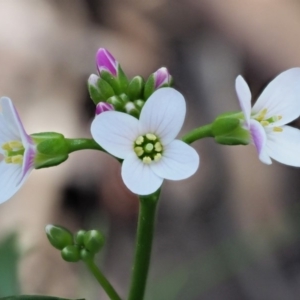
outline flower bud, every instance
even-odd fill
[[[101,78],[100,77],[97,81],[97,87],[98,87],[100,92],[103,96],[104,100],[106,100],[111,97],[115,95],[115,93],[113,89],[109,83],[103,79]]]
[[[80,246],[83,246],[84,242],[84,236],[86,232],[85,230],[79,230],[75,235],[75,243]]]
[[[135,76],[130,82],[128,86],[128,89],[127,94],[132,101],[141,98],[143,94],[144,86],[145,83],[143,78],[140,76]]]
[[[219,116],[212,124],[212,132],[216,142],[220,144],[227,145],[248,145],[250,141],[250,136],[249,131],[244,128],[240,119],[240,113],[226,113]]]
[[[111,104],[114,108],[115,110],[124,112],[124,101],[118,96],[113,96],[107,99],[107,103]]]
[[[75,245],[69,245],[62,249],[61,254],[62,257],[65,261],[70,262],[77,262],[79,261],[81,257],[80,254],[80,250],[79,246]]]
[[[102,233],[100,231],[96,230],[91,230],[87,232],[86,232],[84,236],[84,247],[89,251],[94,254],[100,251],[104,244],[104,237]]]
[[[117,77],[118,66],[119,64],[109,51],[103,48],[101,48],[97,51],[96,58],[97,67],[100,75],[103,70],[104,70],[110,73],[112,76]]]
[[[115,59],[109,51],[101,47],[96,54],[96,62],[100,77],[106,81],[110,85],[113,90],[115,95],[118,95],[122,93],[126,92],[128,84],[128,80],[118,61]]]
[[[163,67],[159,69],[153,74],[154,76],[154,85],[155,90],[161,87],[167,87],[171,86],[172,78],[170,74],[167,69],[168,68]]]
[[[81,260],[86,261],[90,261],[94,259],[94,253],[91,252],[86,249],[81,249],[80,252],[80,256]]]
[[[172,82],[172,78],[167,69],[168,68],[162,67],[152,74],[150,75],[145,84],[144,91],[144,99],[147,100],[154,91],[162,87],[167,87],[171,86]]]
[[[63,162],[68,158],[69,150],[67,142],[63,135],[59,133],[51,132],[45,132],[43,133],[32,134],[31,137],[33,141],[36,145],[36,150],[37,150],[36,154],[34,158],[34,167],[37,169],[55,166]]]
[[[129,101],[131,102],[126,103],[125,107],[125,111],[129,114],[137,118],[139,117],[140,113],[140,111],[133,102]]]
[[[104,112],[107,111],[115,110],[112,104],[104,102],[101,102],[97,104],[96,109],[96,115],[100,115],[99,114]]]
[[[96,104],[100,102],[105,100],[97,84],[97,82],[99,78],[100,77],[94,74],[91,74],[89,78],[88,79],[87,86],[88,84],[88,89],[90,97],[93,101]]]
[[[67,229],[63,227],[50,224],[45,227],[46,234],[48,239],[52,246],[60,250],[61,250],[67,246],[72,245],[73,243],[73,236],[71,232]]]

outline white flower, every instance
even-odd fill
[[[146,102],[141,112],[139,120],[127,114],[114,111],[105,112],[97,116],[94,120],[91,127],[91,132],[94,139],[107,151],[118,158],[123,159],[122,170],[121,175],[126,186],[133,192],[140,195],[147,195],[153,193],[161,186],[163,179],[178,180],[184,179],[189,177],[195,173],[199,165],[199,157],[196,151],[190,146],[179,140],[174,140],[181,128],[184,121],[186,110],[185,100],[181,94],[172,88],[161,88],[153,93]]]
[[[260,160],[267,164],[272,164],[271,158],[272,158],[284,164],[294,166],[300,167],[300,130],[286,125],[300,116],[300,68],[294,68],[286,71],[277,76],[274,80],[269,83],[251,109],[251,92],[245,80],[239,75],[236,80],[236,90],[239,100],[241,108],[244,114],[245,126],[251,132],[252,141],[256,147]]]
[[[24,129],[18,114],[12,102],[9,98],[3,97],[0,100],[1,109],[0,116],[0,158],[2,157],[0,164],[0,203],[3,203],[15,194],[23,184],[33,167],[33,162],[35,154],[35,147],[30,136],[28,136]]]

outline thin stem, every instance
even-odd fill
[[[86,265],[102,287],[105,291],[111,300],[121,300],[120,296],[117,293],[113,287],[107,279],[96,265],[93,260],[85,260]]]
[[[144,296],[148,274],[149,267],[151,255],[153,237],[154,233],[154,229],[156,209],[159,197],[160,191],[159,190],[153,194],[146,196],[140,196],[140,204],[138,224],[136,243],[134,263],[133,265],[132,272],[131,283],[128,300],[142,300]]]
[[[75,139],[66,139],[69,149],[69,153],[80,150],[90,149],[93,150],[99,150],[105,152],[106,152],[103,148],[92,139],[81,138],[77,138]]]
[[[190,144],[195,141],[201,139],[205,137],[212,137],[214,136],[212,132],[212,125],[210,124],[203,126],[195,129],[183,136],[182,141],[186,142],[184,143]]]

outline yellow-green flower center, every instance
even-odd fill
[[[23,144],[19,141],[9,141],[11,142],[4,143],[1,148],[4,150],[5,150],[4,156],[4,160],[6,163],[21,164],[23,163],[23,157],[25,149],[24,148]]]
[[[146,135],[140,136],[135,140],[134,145],[134,150],[137,156],[146,164],[150,164],[150,163],[159,161],[162,157],[163,147],[160,141],[157,136],[151,133],[147,133]]]
[[[258,121],[264,127],[269,125],[277,121],[282,119],[282,116],[278,115],[279,116],[273,116],[267,119],[266,120],[267,109],[263,109],[260,113],[255,116],[254,115],[254,119]],[[273,131],[277,132],[281,132],[283,131],[282,127],[273,127]]]

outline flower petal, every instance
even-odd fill
[[[21,121],[17,111],[12,102],[8,97],[3,97],[0,99],[0,103],[2,108],[2,114],[1,118],[0,125],[4,125],[4,127],[1,131],[1,136],[6,130],[6,136],[10,138],[9,139],[5,141],[7,142],[13,140],[21,140],[25,148],[30,144],[31,145],[32,144],[32,140],[28,134],[26,132]]]
[[[283,132],[277,132],[273,131],[267,132],[267,138],[268,138],[266,147],[269,156],[274,159],[281,163],[292,166],[300,167],[300,130],[289,126],[282,126]]]
[[[128,155],[133,152],[133,145],[135,140],[139,134],[139,121],[135,118],[131,116],[124,113],[113,111],[107,111],[95,117],[94,121],[92,122],[91,129],[91,133],[96,142],[107,151],[113,155],[119,158],[124,159]]]
[[[267,109],[267,113],[265,119],[276,116],[280,116],[283,118],[271,124],[274,126],[281,126],[290,122],[295,119],[299,117],[300,113],[300,68],[293,68],[281,73],[272,81],[268,85],[264,90],[253,107],[252,113],[256,114],[260,112],[264,109]]]
[[[186,112],[186,106],[184,98],[179,92],[172,88],[165,87],[157,90],[151,95],[145,104],[141,112],[140,118],[141,126],[142,130],[144,134],[149,133],[153,133],[157,135],[161,140],[164,145],[170,143],[178,134],[183,124]]]
[[[162,185],[163,179],[155,174],[151,169],[149,165],[145,164],[137,157],[135,153],[134,153],[125,158],[122,165],[122,177],[125,184],[129,190],[136,194],[141,195],[146,195],[150,194],[154,192]]]
[[[257,121],[252,119],[251,121],[250,119],[250,130],[252,138],[252,140],[257,150],[259,157],[259,158],[263,163],[267,164],[271,164],[272,162],[268,154],[266,147],[267,140],[267,136],[264,127]]]
[[[8,164],[3,161],[0,164],[0,204],[6,201],[14,195],[19,189],[22,185],[24,181],[25,180],[21,180],[22,174],[22,166],[17,164]]]
[[[150,166],[154,173],[159,176],[166,179],[175,180],[180,180],[188,178],[196,172],[199,166],[200,159],[198,153],[190,146],[183,142],[179,140],[175,140],[168,144],[165,148],[161,160],[156,163],[151,164]]]
[[[240,106],[244,114],[247,128],[249,128],[250,124],[251,108],[251,92],[248,85],[244,79],[240,74],[236,79],[235,84],[236,91],[239,101]]]

